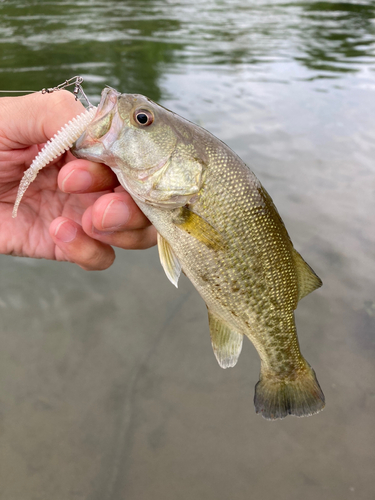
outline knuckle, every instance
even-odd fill
[[[104,248],[102,247],[94,246],[84,260],[79,264],[83,269],[88,270],[104,270],[110,267],[113,263],[115,259],[115,253],[111,247]]]
[[[123,244],[123,248],[132,249],[145,249],[149,248],[155,244],[154,239],[150,233],[147,229],[139,229],[137,230],[129,231],[126,233],[124,240]]]

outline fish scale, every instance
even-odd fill
[[[271,420],[291,415],[306,416],[319,412],[324,406],[324,397],[313,370],[300,352],[294,319],[294,311],[299,300],[320,286],[321,281],[294,248],[280,216],[270,197],[254,174],[230,148],[207,131],[140,95],[121,94],[111,89],[105,89],[95,118],[71,151],[78,157],[106,163],[113,169],[122,185],[157,229],[160,259],[167,276],[176,286],[182,269],[205,301],[208,311],[212,346],[220,366],[227,368],[235,365],[240,354],[244,335],[252,341],[261,359],[260,379],[256,386],[254,400],[256,412]]]
[[[212,164],[208,167],[213,176],[212,182],[207,182],[208,189],[202,192],[202,206],[207,208],[200,211],[200,201],[193,209],[205,219],[211,214],[213,220],[221,230],[230,229],[228,236],[231,243],[231,251],[220,256],[219,268],[228,270],[224,277],[219,281],[229,283],[233,278],[242,285],[235,294],[229,285],[224,291],[230,311],[239,311],[243,319],[239,328],[241,332],[250,337],[253,342],[257,342],[257,337],[266,337],[271,345],[280,342],[280,338],[275,339],[274,335],[262,335],[263,326],[275,306],[272,302],[272,296],[277,301],[283,296],[283,314],[289,316],[297,300],[296,278],[290,253],[282,240],[278,246],[278,252],[269,253],[266,248],[276,240],[272,230],[276,230],[276,225],[272,218],[273,204],[267,207],[265,198],[257,181],[246,165],[240,163],[237,158],[231,159],[232,153],[222,148],[222,162],[218,154],[213,155]],[[215,212],[213,208],[216,204],[217,194],[215,187],[224,181],[226,195],[217,206]],[[276,273],[279,263],[284,260],[289,263],[287,271],[284,264],[282,273]],[[222,170],[231,171],[231,176],[221,176]],[[284,333],[288,338],[294,329]],[[239,225],[233,226],[233,220],[240,221]],[[259,274],[263,274],[265,281],[259,278]],[[263,215],[259,218],[259,207]],[[227,311],[220,311],[222,316]],[[255,333],[248,333],[249,328]],[[246,191],[251,191],[250,197]],[[203,297],[209,302],[210,298]],[[277,317],[280,321],[280,312]],[[265,358],[269,359],[271,353]],[[284,278],[290,276],[289,280]]]

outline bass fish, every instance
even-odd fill
[[[294,314],[298,301],[323,283],[294,248],[283,222],[271,198],[250,169],[230,148],[207,131],[141,95],[123,94],[106,87],[94,118],[72,148],[75,157],[106,163],[115,173],[121,185],[128,191],[142,211],[157,229],[160,260],[168,278],[176,287],[181,271],[189,278],[206,303],[213,351],[221,368],[234,367],[241,352],[244,335],[252,341],[261,359],[260,379],[256,385],[254,401],[256,412],[271,420],[284,418],[288,415],[309,416],[324,409],[324,396],[313,370],[301,354],[297,337]]]

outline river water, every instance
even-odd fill
[[[252,399],[259,372],[258,355],[247,341],[236,369],[220,370],[211,351],[205,305],[185,278],[177,291],[164,276],[155,248],[145,251],[117,251],[116,263],[108,271],[87,273],[70,264],[0,256],[0,499],[176,500],[314,499],[369,499],[374,497],[375,329],[375,7],[373,2],[239,0],[33,1],[18,2],[0,0],[0,88],[6,90],[35,90],[56,85],[77,73],[85,78],[84,88],[95,104],[105,84],[124,92],[142,93],[211,131],[239,154],[251,167],[274,199],[296,247],[323,280],[324,286],[301,302],[296,313],[301,350],[314,368],[328,401],[323,413],[307,419],[288,418],[271,424],[254,413]]]

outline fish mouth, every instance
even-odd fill
[[[117,109],[118,98],[121,94],[114,89],[108,87],[102,90],[101,100],[98,106],[97,111],[93,119],[83,134],[76,140],[71,149],[72,154],[78,158],[80,158],[108,164],[110,154],[109,151],[123,125],[123,120],[118,116]]]
[[[121,93],[111,87],[107,87],[103,89],[101,95],[101,99],[99,104],[97,108],[97,112],[95,116],[93,121],[102,118],[107,114],[111,112],[117,105],[118,99]]]

